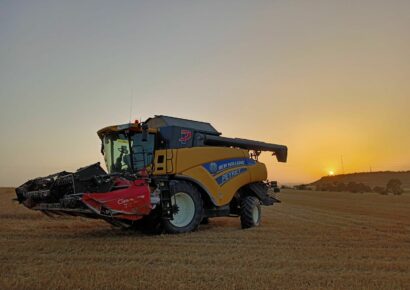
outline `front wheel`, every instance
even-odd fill
[[[241,215],[240,217],[241,221],[241,225],[243,229],[254,227],[259,225],[261,220],[261,206],[259,201],[260,200],[253,196],[247,196],[242,199],[241,204]]]
[[[179,181],[174,184],[173,189],[173,194],[171,198],[172,203],[174,210],[173,219],[165,220],[163,222],[164,228],[166,232],[174,234],[195,231],[198,227],[203,217],[203,202],[200,193],[196,187],[189,183],[184,181]]]

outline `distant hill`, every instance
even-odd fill
[[[323,184],[335,183],[335,182],[348,184],[346,183],[353,182],[362,183],[371,187],[378,186],[386,187],[387,182],[391,179],[399,179],[402,183],[402,188],[406,190],[410,190],[410,171],[401,171],[397,172],[391,171],[382,171],[380,172],[365,172],[348,174],[344,174],[332,176],[325,176],[318,180],[310,184],[311,185],[315,186]]]

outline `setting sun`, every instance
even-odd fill
[[[334,176],[335,172],[334,174],[334,170],[333,172],[332,170],[328,172],[329,177],[330,176]]]

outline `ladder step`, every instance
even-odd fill
[[[171,191],[169,187],[169,182],[168,180],[160,182],[160,197],[161,203],[160,201],[162,213],[162,217],[168,219],[172,219],[173,217],[173,209],[171,195],[172,195]]]

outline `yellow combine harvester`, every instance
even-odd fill
[[[242,229],[259,225],[261,220],[261,205],[271,205],[279,201],[268,193],[278,190],[276,182],[267,182],[267,167],[257,159],[261,151],[269,151],[276,155],[278,162],[287,162],[287,146],[242,139],[222,137],[212,124],[160,115],[150,118],[146,122],[105,127],[97,132],[102,142],[101,152],[104,156],[108,173],[103,170],[98,163],[80,169],[73,173],[63,171],[46,177],[30,180],[16,189],[17,199],[27,207],[36,210],[40,210],[48,215],[72,215],[103,219],[112,224],[141,230],[147,232],[155,232],[182,233],[196,230],[201,222],[207,222],[208,218],[220,216],[236,216],[241,218]]]

